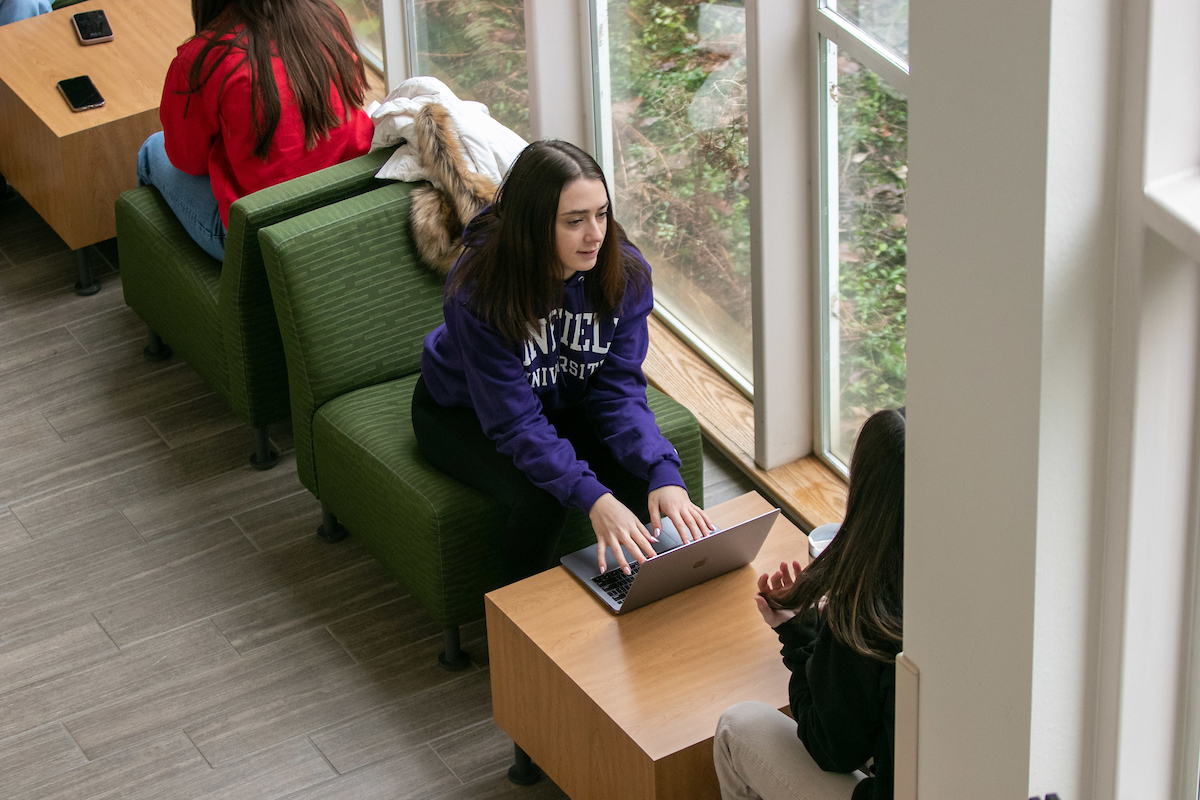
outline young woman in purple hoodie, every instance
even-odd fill
[[[591,156],[565,141],[538,141],[527,147],[513,164],[493,203],[469,224],[463,236],[468,248],[448,276],[444,307],[445,322],[427,336],[412,411],[414,429],[422,452],[436,467],[503,502],[509,511],[499,542],[507,577],[514,580],[549,567],[570,506],[587,512],[597,536],[599,569],[607,569],[606,548],[623,571],[630,571],[620,544],[640,563],[655,553],[651,543],[661,529],[661,516],[669,517],[686,542],[713,530],[706,513],[691,502],[680,474],[681,459],[659,430],[648,404],[642,364],[648,349],[647,317],[653,306],[649,266],[610,215],[610,196],[601,171]]]

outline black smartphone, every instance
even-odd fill
[[[88,45],[111,41],[113,37],[113,33],[103,9],[73,14],[72,20],[77,36],[81,44]]]
[[[89,77],[85,75],[58,81],[57,86],[60,92],[64,97],[72,110],[77,112],[102,106],[106,103]]]

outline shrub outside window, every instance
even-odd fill
[[[747,392],[752,376],[745,7],[743,2],[697,2],[693,0],[596,0],[600,88],[598,100],[600,155],[613,189],[615,216],[653,266],[657,305],[675,327]]]
[[[434,76],[446,83],[459,98],[484,103],[493,117],[526,139],[530,138],[529,104],[523,0],[406,0],[405,9],[408,19],[410,62],[413,74]]]
[[[845,472],[859,427],[872,412],[905,404],[907,120],[907,99],[898,86],[907,85],[907,0],[837,0],[831,0],[816,13],[819,74],[819,161],[821,261],[821,346],[825,354],[821,387],[821,436],[823,457]]]
[[[334,0],[345,14],[364,58],[382,73],[383,67],[383,46],[381,28],[381,0]]]

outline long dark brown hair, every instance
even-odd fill
[[[848,503],[844,521],[832,542],[800,575],[794,584],[780,596],[766,595],[769,605],[777,609],[794,609],[799,613],[809,613],[826,597],[824,614],[835,638],[861,654],[884,661],[892,661],[902,641],[905,420],[902,409],[876,412],[862,426],[851,460]]]
[[[251,79],[251,119],[256,139],[253,154],[260,159],[267,158],[281,115],[281,103],[272,62],[273,54],[281,59],[305,129],[305,145],[308,150],[346,119],[352,110],[362,107],[366,82],[364,64],[344,15],[331,0],[192,0],[192,13],[196,34],[208,38],[189,72],[189,92],[197,92],[224,59],[237,51],[242,62],[249,66]],[[338,118],[330,94],[331,84],[339,94],[346,118]]]
[[[605,317],[620,311],[627,287],[642,290],[650,279],[645,267],[611,212],[611,198],[602,171],[589,154],[565,141],[536,141],[524,149],[512,165],[492,205],[470,225],[466,252],[451,274],[447,289],[450,294],[465,293],[473,311],[513,344],[527,340],[538,324],[562,299],[564,283],[555,245],[556,222],[561,191],[569,183],[580,178],[601,180],[609,201],[608,226],[594,266],[585,283],[585,295],[592,310]]]

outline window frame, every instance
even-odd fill
[[[840,391],[839,354],[836,349],[840,338],[840,326],[836,302],[840,264],[837,251],[840,241],[837,186],[830,173],[837,170],[838,149],[837,106],[831,95],[837,84],[836,66],[830,70],[831,62],[836,63],[837,52],[843,51],[904,95],[909,96],[910,73],[908,63],[878,40],[830,7],[837,0],[817,0],[809,3],[815,96],[815,147],[812,154],[816,243],[816,301],[812,310],[816,320],[818,356],[814,359],[818,369],[813,401],[815,453],[827,466],[847,478],[850,467],[834,454],[832,447]]]

